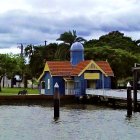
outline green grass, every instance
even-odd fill
[[[1,90],[0,95],[17,95],[19,91],[23,90],[25,88],[2,88],[2,92]],[[38,89],[34,89],[28,88],[26,89],[29,95],[33,94],[37,94],[35,95],[39,94],[39,93]]]

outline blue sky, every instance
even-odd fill
[[[43,44],[46,39],[48,43],[56,41],[60,34],[66,31],[72,30],[76,30],[78,35],[83,37],[88,40],[97,38],[109,32],[114,30],[118,30],[125,33],[126,36],[130,36],[134,39],[140,39],[140,1],[138,0],[78,0],[0,0],[0,53],[7,52],[19,53],[21,51],[17,48],[18,44],[16,43],[21,43],[25,44],[24,47],[28,44],[32,44],[39,45]]]

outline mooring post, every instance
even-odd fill
[[[131,90],[131,86],[129,82],[127,84],[127,116],[130,117],[132,116],[132,103]]]
[[[133,91],[134,105],[134,112],[137,112],[137,72],[134,68],[133,75]]]
[[[59,87],[58,83],[55,83],[54,88],[54,119],[55,119],[59,118],[59,114],[60,100],[59,91]]]

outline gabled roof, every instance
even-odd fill
[[[48,65],[50,73],[52,74],[50,75],[57,76],[66,76],[70,75],[70,74],[72,70],[72,66],[70,62],[68,61],[47,61],[46,64]]]
[[[83,69],[84,70],[87,65],[92,61],[90,60],[85,60],[87,61],[82,61],[74,67],[72,71],[71,70],[71,75],[79,75],[80,71],[81,73]]]
[[[87,61],[82,61],[78,64],[76,66],[72,66],[70,62],[68,61],[47,61],[45,65],[43,73],[41,75],[38,80],[40,80],[43,76],[45,72],[45,71],[49,71],[52,76],[79,76],[83,73],[84,73],[85,70],[89,70],[89,68],[92,68],[92,70],[99,70],[107,76],[114,76],[113,72],[108,62],[104,61],[98,61],[96,62],[92,60],[85,60]]]
[[[114,76],[114,74],[108,62],[106,61],[96,61],[96,64],[109,76]]]

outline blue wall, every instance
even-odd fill
[[[45,94],[52,95],[53,94],[52,85],[52,81],[53,83],[52,78],[49,72],[46,72],[45,77]],[[48,79],[50,79],[50,89],[48,89]]]
[[[82,73],[82,75],[78,77],[79,76],[74,77],[74,81],[79,83],[77,88],[75,85],[75,90],[78,90],[79,92],[80,93],[76,96],[84,95],[86,90],[87,85],[87,81],[84,79],[84,75]]]
[[[65,82],[63,78],[64,77],[56,76],[51,77],[50,73],[48,72],[46,72],[44,77],[43,77],[41,81],[45,81],[45,94],[48,95],[53,95],[54,93],[54,86],[56,82],[58,83],[59,87],[59,91],[61,95],[64,95],[65,93]],[[48,79],[50,79],[50,89],[48,89]]]
[[[110,89],[111,87],[111,77],[106,77],[104,74],[103,76],[101,72],[100,74],[100,78],[101,79],[97,80],[96,87],[96,89],[102,89],[104,85],[104,89],[105,88],[108,89],[106,88]],[[103,81],[102,80],[104,77],[104,84],[103,86]]]
[[[71,60],[70,61],[73,66],[75,66],[76,65],[82,61],[84,61],[84,55],[83,51],[71,51]]]
[[[110,90],[111,86],[111,77],[104,77],[105,83],[104,81],[104,86],[105,88],[109,88]]]
[[[54,76],[53,79],[53,88],[56,82],[57,82],[59,86],[59,92],[61,95],[65,95],[65,82],[63,78],[64,77],[58,76]],[[54,88],[53,91],[54,93]]]
[[[96,82],[96,89],[101,89],[102,87],[102,75],[100,71],[99,77],[100,77]]]

